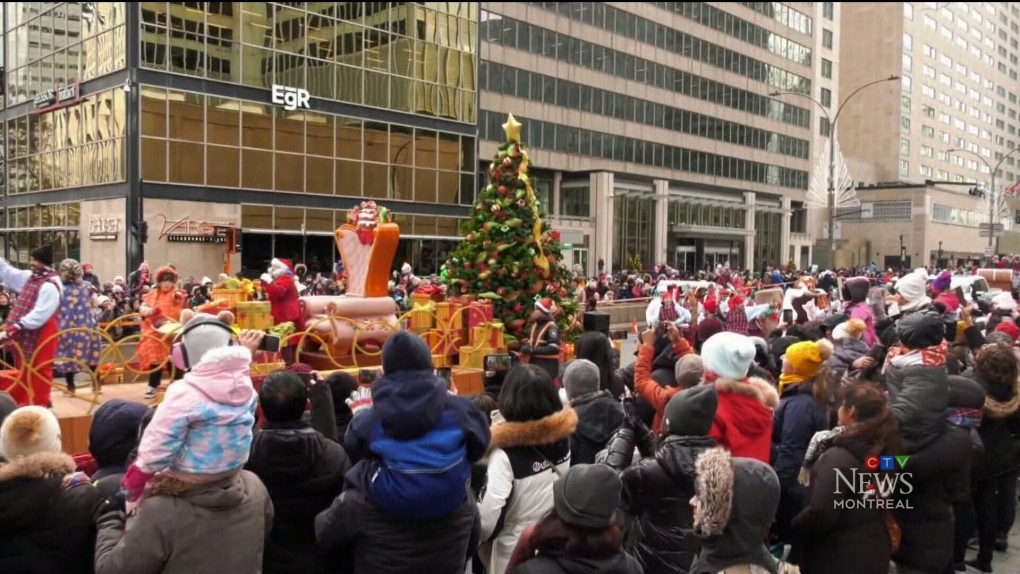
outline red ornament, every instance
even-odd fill
[[[558,293],[559,297],[562,298],[566,298],[567,294],[567,292],[565,289],[561,288]]]
[[[506,190],[505,186],[501,186],[503,185],[499,186],[497,190],[499,194],[504,195],[505,195],[506,191]]]
[[[518,303],[514,305],[513,310],[516,313],[520,313],[522,310],[522,305],[519,303]]]
[[[560,232],[556,231],[551,231],[550,234],[553,240],[560,241],[561,236]]]

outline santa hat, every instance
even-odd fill
[[[294,273],[294,267],[291,261],[287,259],[279,258],[273,258],[270,264],[271,268],[281,270],[286,270]]]
[[[544,298],[535,302],[535,308],[541,311],[546,314],[550,315],[554,315],[556,313],[557,309],[555,302],[550,298]]]

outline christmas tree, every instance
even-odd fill
[[[511,115],[503,126],[506,137],[488,171],[489,182],[480,192],[470,216],[461,229],[464,239],[452,255],[447,271],[448,291],[453,296],[470,294],[493,302],[495,319],[503,322],[510,337],[521,339],[536,300],[547,297],[552,299],[560,310],[557,319],[561,332],[566,333],[577,312],[568,270],[559,261],[561,246],[558,233],[549,231],[544,220],[544,213],[528,175],[529,160],[520,139],[521,124]]]

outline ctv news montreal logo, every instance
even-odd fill
[[[846,509],[912,509],[910,501],[903,498],[913,493],[912,475],[908,472],[902,472],[910,456],[867,456],[864,462],[864,469],[834,469],[836,473],[836,484],[834,494],[838,496],[834,502],[835,508]]]

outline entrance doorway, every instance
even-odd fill
[[[333,266],[338,256],[333,235],[248,233],[243,233],[241,240],[241,273],[246,277],[257,278],[266,271],[271,260],[275,257],[288,259],[295,264],[304,263],[310,274],[322,273],[327,274],[332,273]]]

